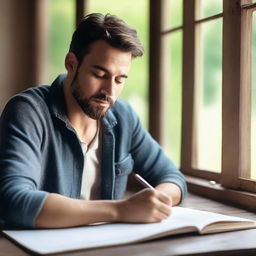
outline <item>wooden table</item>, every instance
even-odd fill
[[[148,242],[129,245],[89,250],[84,250],[59,254],[57,255],[74,256],[156,256],[179,255],[226,255],[235,256],[239,255],[244,256],[256,255],[256,229],[248,230],[206,235],[201,235],[191,234],[172,236]],[[248,218],[256,220],[256,214],[235,207],[229,206],[201,197],[190,194],[182,204],[182,206],[201,210],[206,210],[219,213]],[[0,235],[0,256],[27,256],[32,254],[22,249],[17,245],[10,241],[1,234]]]

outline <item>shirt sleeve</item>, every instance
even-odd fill
[[[42,121],[41,123],[42,114],[38,108],[37,103],[33,102],[25,97],[16,96],[9,101],[2,114],[0,121],[0,207],[0,217],[7,226],[26,227],[33,227],[35,220],[43,205],[47,192],[38,190],[40,180],[41,164],[41,149],[43,134]]]
[[[177,168],[173,162],[166,154],[162,148],[151,136],[143,127],[136,113],[131,108],[130,111],[132,118],[131,124],[133,124],[132,143],[132,148],[131,150],[134,161],[134,170],[138,173],[148,181],[154,186],[156,186],[162,183],[169,182],[173,183],[179,186],[182,193],[182,199],[184,198],[187,192],[187,188],[184,176]]]

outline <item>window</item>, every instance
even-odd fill
[[[223,22],[222,11],[222,5],[221,1],[203,1],[201,0],[197,2],[195,29],[195,54],[195,95],[194,131],[193,138],[195,147],[193,152],[192,163],[192,167],[196,169],[213,171],[214,172],[221,172],[221,130],[222,122],[221,118],[222,112],[221,105],[222,107],[222,26]]]
[[[183,78],[183,133],[182,138],[183,142],[182,147],[182,170],[186,173],[219,181],[222,168],[222,103],[223,97],[222,93],[223,89],[222,84],[223,79],[222,74],[224,60],[223,59],[223,10],[222,1],[203,1],[197,0],[186,4],[184,11],[184,22],[186,26],[184,29],[184,54],[183,61],[187,63],[184,67]]]
[[[151,62],[159,63],[163,77],[155,75],[151,76],[160,91],[158,98],[159,103],[150,101],[151,109],[158,107],[159,111],[159,128],[152,124],[154,119],[152,111],[150,111],[151,131],[158,141],[166,147],[168,151],[169,143],[173,143],[171,126],[181,127],[181,136],[174,135],[180,142],[180,161],[181,169],[185,174],[203,179],[208,182],[207,189],[211,195],[228,201],[232,201],[248,207],[256,200],[255,194],[244,194],[237,191],[256,192],[256,78],[255,74],[256,64],[256,2],[249,0],[199,0],[181,1],[167,0],[158,2],[151,1],[151,7],[154,11],[155,18],[151,14],[151,27],[155,42],[151,39]],[[173,12],[175,7],[175,22],[168,19]],[[199,191],[207,191],[198,185],[192,187]],[[183,118],[171,118],[175,110],[177,115]],[[225,191],[225,195],[220,196],[217,191]],[[155,59],[154,51],[159,53],[159,57]],[[169,150],[170,154],[176,157],[174,151]],[[155,89],[151,85],[150,94]],[[157,19],[161,20],[157,28]],[[174,147],[179,148],[177,141]]]
[[[183,1],[179,0],[173,1],[168,0],[164,1],[150,1],[150,49],[149,96],[150,101],[149,110],[149,129],[154,138],[162,145],[167,153],[178,167],[180,164],[181,132],[181,115],[182,85],[182,53],[183,31]]]
[[[239,174],[239,179],[241,183],[241,187],[248,190],[252,191],[256,191],[256,171],[255,167],[256,159],[255,153],[256,155],[256,139],[255,135],[256,130],[255,121],[255,99],[255,88],[256,88],[254,71],[255,65],[255,57],[256,39],[255,26],[256,4],[251,1],[247,0],[243,0],[241,3],[241,32],[242,34],[241,51],[241,112],[243,124],[241,134],[241,140],[245,139],[240,143],[243,145],[242,152],[242,166],[241,170]]]
[[[171,157],[175,164],[179,167],[180,165],[181,130],[181,122],[182,78],[182,45],[183,35],[182,26],[183,22],[182,15],[183,4],[182,0],[170,1],[171,0],[165,2],[169,7],[164,9],[166,12],[163,21],[163,28],[161,32],[163,38],[162,49],[165,53],[163,56],[163,70],[162,74],[165,78],[163,81],[163,109],[162,130],[163,134],[161,143],[167,154]],[[171,12],[169,16],[167,12]]]

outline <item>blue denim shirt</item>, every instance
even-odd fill
[[[66,115],[66,108],[62,84],[65,75],[60,75],[51,86],[40,86],[29,89],[11,98],[7,104],[1,116],[0,131],[0,217],[8,226],[29,227],[34,227],[35,220],[43,205],[48,193],[58,193],[73,198],[80,198],[80,192],[84,158],[78,137],[75,131],[70,125]],[[103,132],[102,139],[102,160],[101,164],[102,180],[102,199],[119,199],[123,197],[126,187],[128,174],[135,170],[154,186],[164,182],[173,182],[181,188],[183,199],[186,193],[186,185],[182,174],[165,154],[161,148],[141,125],[139,119],[129,104],[121,100],[117,100],[102,121]]]

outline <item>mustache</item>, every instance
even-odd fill
[[[98,93],[100,94],[93,95],[91,98],[91,99],[95,99],[107,101],[108,103],[113,104],[114,102],[112,98],[112,97],[102,93]]]

